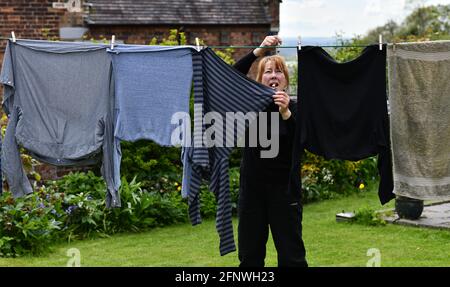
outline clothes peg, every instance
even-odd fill
[[[15,32],[13,31],[11,32],[12,40],[15,44],[16,41]]]
[[[298,36],[298,50],[301,50],[301,36]]]
[[[201,50],[200,46],[199,39],[198,37],[195,38],[196,44],[196,48],[199,53]]]
[[[113,50],[114,49],[115,39],[115,35],[112,35],[111,41],[111,45],[110,49]]]
[[[379,34],[379,49],[381,52],[383,45],[382,36],[383,35]]]

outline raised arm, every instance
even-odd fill
[[[244,74],[248,73],[252,65],[257,58],[264,55],[267,49],[265,48],[256,48],[238,61],[232,66],[239,71]],[[264,40],[261,44],[260,47],[269,46],[274,46],[278,45],[282,43],[281,39],[277,36],[266,36]]]

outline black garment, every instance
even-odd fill
[[[308,265],[305,259],[305,249],[302,237],[302,207],[300,201],[300,190],[294,191],[288,189],[289,173],[292,163],[292,146],[295,129],[295,122],[296,104],[291,100],[290,107],[292,115],[288,120],[283,120],[278,110],[278,106],[272,103],[264,112],[275,112],[279,118],[279,135],[270,135],[271,115],[267,116],[267,125],[268,137],[279,136],[279,154],[274,158],[261,158],[260,151],[268,148],[263,148],[259,145],[255,147],[249,147],[249,134],[246,130],[246,144],[243,150],[240,172],[240,189],[238,209],[239,222],[238,233],[239,258],[241,267],[260,267],[264,265],[269,228],[270,227],[278,255],[278,265],[304,267]],[[257,57],[252,52],[233,65],[241,72],[246,74]]]
[[[300,155],[304,149],[328,159],[337,159],[357,161],[372,156],[378,155],[378,167],[381,179],[379,187],[379,198],[381,203],[385,204],[394,197],[389,138],[389,128],[386,91],[386,46],[380,51],[378,45],[373,45],[366,48],[358,58],[345,63],[337,63],[323,48],[307,46],[298,51],[298,76],[299,80],[298,91],[298,106],[299,122],[296,133],[293,157],[296,161],[293,166],[292,175],[296,174],[300,165]],[[292,189],[300,189],[301,182],[293,175],[292,180]]]

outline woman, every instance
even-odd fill
[[[243,150],[240,173],[240,188],[238,212],[239,220],[238,235],[239,257],[241,267],[261,267],[265,265],[266,245],[270,228],[278,255],[278,266],[299,266],[306,267],[305,251],[301,231],[302,209],[300,201],[300,190],[294,194],[288,192],[289,173],[291,166],[292,154],[292,145],[295,127],[295,104],[290,101],[289,96],[286,92],[289,84],[289,75],[284,59],[279,56],[267,56],[260,61],[256,80],[261,83],[274,89],[273,103],[264,112],[279,112],[279,133],[272,136],[279,136],[279,154],[273,158],[261,158],[262,146],[251,147],[247,145]],[[264,48],[257,48],[239,61],[233,66],[241,72],[247,74],[252,64],[256,59],[264,54]],[[274,46],[282,43],[278,36],[267,36],[260,46]],[[270,125],[270,115],[266,115]],[[272,130],[268,126],[267,131]]]

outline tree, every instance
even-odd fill
[[[362,38],[362,42],[369,43],[374,43],[378,42],[378,35],[381,34],[384,40],[389,42],[420,41],[446,39],[450,39],[450,5],[424,6],[425,1],[421,0],[408,0],[406,8],[408,10],[414,8],[412,11],[400,25],[391,20],[389,22],[382,26],[377,27],[369,31],[367,35]]]
[[[431,40],[444,38],[450,34],[450,25],[449,21],[450,9],[450,5],[440,5],[436,6],[419,7],[410,14],[404,21],[398,34],[399,39],[406,39],[409,37],[413,36],[417,38],[427,38]]]

